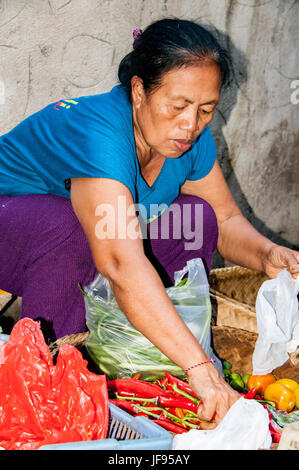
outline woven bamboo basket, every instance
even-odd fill
[[[209,276],[210,292],[212,307],[212,321],[211,328],[213,349],[220,359],[224,359],[232,363],[233,370],[242,374],[252,373],[252,356],[258,335],[257,328],[255,305],[257,295],[260,287],[265,280],[269,279],[267,274],[238,266],[229,267],[212,269]],[[278,378],[287,377],[299,381],[299,348],[282,367],[277,368],[274,372]],[[50,349],[54,358],[62,344],[71,344],[84,352],[84,346],[89,333],[85,332],[64,337],[51,344]]]
[[[255,306],[256,298],[260,287],[265,280],[269,279],[267,275],[261,272],[237,266],[232,267],[212,269],[209,276],[210,293],[213,309],[213,320],[217,326],[226,326],[233,327],[256,333],[257,333],[257,326]]]

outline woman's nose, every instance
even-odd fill
[[[190,114],[181,117],[180,123],[179,127],[183,130],[187,131],[190,133],[195,133],[198,129],[198,118],[197,113],[188,113]]]

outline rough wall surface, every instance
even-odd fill
[[[299,40],[299,0],[294,0],[0,0],[0,134],[5,133],[27,116],[56,100],[108,91],[117,81],[117,68],[122,57],[131,49],[133,28],[144,28],[151,22],[163,17],[174,16],[197,21],[209,27],[231,54],[234,73],[230,88],[224,92],[221,103],[211,126],[218,148],[218,157],[232,192],[243,212],[256,228],[276,242],[299,249],[299,131],[299,70],[298,48]],[[221,266],[222,260],[216,256],[214,263]]]

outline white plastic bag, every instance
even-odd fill
[[[249,400],[241,397],[229,410],[220,423],[214,430],[190,430],[189,432],[177,435],[173,439],[172,450],[248,450],[269,449],[272,443],[272,439],[269,429],[269,418],[267,410],[261,404],[254,400]]]
[[[260,288],[256,300],[256,313],[257,319],[258,337],[252,359],[253,374],[262,375],[272,372],[276,368],[284,364],[289,358],[288,353],[294,352],[299,345],[299,317],[298,300],[297,296],[299,291],[299,277],[294,279],[286,268],[280,272],[276,278],[265,281]]]

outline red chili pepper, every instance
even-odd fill
[[[195,397],[197,397],[195,393],[190,386],[189,383],[186,382],[174,376],[168,372],[165,372],[165,376],[170,384],[176,383],[178,387],[194,396]]]
[[[198,419],[188,419],[188,423],[195,424],[197,427],[197,429],[201,429],[200,426],[200,420]]]
[[[149,398],[153,398],[161,395],[164,396],[169,396],[169,392],[162,389],[158,386],[154,384],[140,380],[128,379],[115,379],[107,382],[107,386],[109,391],[116,392],[130,392],[137,395],[138,394],[144,397]]]
[[[165,378],[161,380],[161,383],[162,387],[165,387],[165,389],[168,383],[168,380],[165,376]]]
[[[255,387],[251,388],[244,396],[244,398],[249,399],[253,399],[255,396],[257,392]]]
[[[139,402],[144,402],[151,403],[149,402],[156,403],[158,398],[159,397],[155,397],[151,398],[145,397],[140,394],[134,394],[130,392],[126,392],[120,391],[114,394],[116,398],[127,399],[133,401]]]
[[[197,405],[191,401],[187,398],[183,397],[179,398],[171,397],[158,397],[158,402],[161,406],[170,407],[180,408],[191,411],[195,413],[197,413]]]
[[[183,428],[177,425],[176,425],[169,420],[163,419],[153,419],[152,421],[156,423],[167,430],[176,434],[181,434],[185,432],[188,432],[188,429]]]
[[[109,399],[109,402],[115,405],[131,414],[135,414],[134,415],[138,412],[138,409],[136,408],[134,403],[129,402],[121,400]]]
[[[273,444],[274,443],[279,443],[281,438],[282,431],[278,430],[275,426],[275,422],[274,424],[272,420],[269,423],[269,428]]]
[[[166,388],[169,393],[169,395],[176,397],[179,397],[177,398],[181,397],[181,394],[178,393],[174,391],[173,386],[173,384],[167,384]]]
[[[139,373],[135,374],[132,378],[133,380],[137,380],[142,376],[140,375],[142,374]]]
[[[171,386],[173,386],[174,391],[185,397],[190,401],[194,402],[197,406],[198,405],[203,402],[202,401],[197,397],[195,397],[188,392],[185,392],[187,391],[180,389],[175,383]]]
[[[160,419],[161,413],[165,410],[158,408],[149,408],[138,405],[137,406],[137,411],[139,412],[143,412],[148,415],[152,420],[152,418],[156,419]],[[154,410],[155,412],[155,413],[153,412]]]
[[[136,394],[132,392],[122,391],[124,390],[120,390],[116,393],[121,396],[126,397],[132,398],[136,396],[139,397],[139,394]]]

